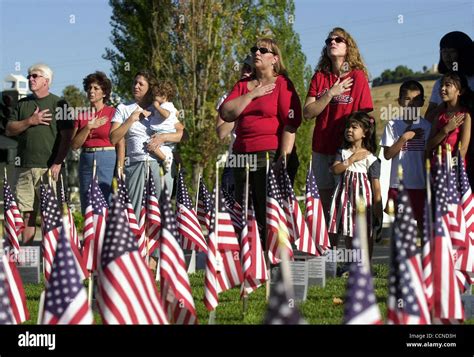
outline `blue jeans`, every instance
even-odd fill
[[[82,215],[83,213],[84,215],[87,204],[87,192],[92,179],[93,167],[93,160],[96,159],[96,169],[100,188],[107,202],[110,202],[111,184],[114,174],[116,162],[116,153],[114,149],[109,151],[87,152],[81,152],[79,167],[80,193]]]

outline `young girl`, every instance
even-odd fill
[[[445,148],[445,144],[450,144],[453,151],[458,149],[459,142],[461,142],[460,153],[464,159],[469,146],[471,129],[471,117],[469,113],[468,107],[471,94],[466,78],[461,74],[457,72],[447,72],[441,79],[440,95],[443,102],[443,108],[432,124],[430,138],[427,147],[428,152],[436,149],[441,144],[444,152]]]
[[[336,248],[338,238],[342,235],[345,240],[346,249],[352,249],[352,238],[355,232],[356,212],[357,200],[362,196],[365,201],[367,216],[369,257],[372,258],[373,242],[373,227],[376,234],[381,234],[382,212],[382,206],[380,184],[379,180],[380,174],[380,161],[374,155],[376,149],[375,138],[375,120],[366,113],[361,111],[350,114],[347,119],[343,145],[336,158],[331,170],[334,175],[341,175],[333,196],[331,205],[329,231],[332,245]]]

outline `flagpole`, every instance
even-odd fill
[[[187,272],[188,274],[195,273],[196,269],[196,254],[195,249],[191,249],[191,255],[188,267],[187,268]],[[178,164],[178,178],[181,171],[181,164]],[[197,197],[196,199],[196,213],[197,211]],[[184,249],[183,252],[184,254]]]
[[[216,162],[216,170],[215,193],[215,197],[214,208],[215,212],[214,231],[215,236],[217,245],[216,254],[216,262],[219,261],[220,255],[218,247],[219,245],[218,233],[219,211],[218,202],[219,204],[219,164],[220,163]],[[216,320],[216,308],[210,312],[208,324],[210,325],[214,325]],[[216,265],[216,274],[221,267],[217,266]]]
[[[269,259],[267,246],[266,248],[265,246],[266,255],[265,253],[265,258],[267,265],[267,276],[269,277],[266,282],[265,286],[266,290],[265,297],[266,295],[266,302],[268,302],[270,294],[271,269],[270,259]],[[265,180],[266,197],[268,194],[268,190],[267,186],[268,182],[268,176],[270,167],[269,154],[270,153],[266,152],[266,182]],[[266,243],[267,242],[268,236],[263,238]],[[264,232],[266,232],[266,229],[264,229]]]
[[[145,235],[145,243],[146,255],[145,260],[149,268],[150,265],[149,248],[149,240],[148,233],[146,228],[148,208],[148,200],[146,200],[145,203],[145,225],[144,229]],[[146,158],[145,165],[146,169],[145,178],[145,185],[149,186],[148,185],[149,179],[149,166],[148,155]],[[148,186],[147,189],[147,195],[149,194],[148,190]],[[161,170],[160,172],[160,179],[161,177]]]
[[[244,201],[244,225],[247,224],[247,232],[249,228],[248,221],[248,211],[249,189],[249,164],[247,160],[246,165],[246,175],[244,191],[245,192]],[[243,295],[243,314],[245,315],[247,311],[248,307],[248,295],[245,289],[245,277],[242,283]],[[243,255],[242,257],[242,261],[244,259]],[[243,237],[241,237],[242,241]],[[255,244],[255,242],[252,243]],[[250,248],[250,243],[249,246]]]
[[[359,197],[357,203],[357,219],[356,223],[361,245],[362,268],[367,272],[370,272],[370,262],[368,246],[367,228],[366,211],[365,202],[363,198]]]
[[[92,309],[93,291],[93,281],[94,283],[93,275],[94,273],[91,269],[90,272],[88,280],[88,300],[89,304],[91,307]],[[96,160],[94,156],[93,164],[92,179],[94,180],[96,176]],[[93,256],[95,256],[96,252],[93,252]],[[92,244],[92,249],[94,248],[94,244]]]

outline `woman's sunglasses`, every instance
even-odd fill
[[[255,54],[258,50],[262,54],[270,53],[274,54],[274,52],[267,48],[263,47],[257,47],[255,46],[250,49],[251,53]]]
[[[333,40],[337,43],[347,43],[345,39],[343,37],[337,36],[338,37],[331,38],[327,38],[325,41],[326,46],[329,46]]]

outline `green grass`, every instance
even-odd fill
[[[326,288],[312,286],[308,292],[307,300],[299,305],[299,309],[309,324],[341,324],[343,316],[344,304],[335,305],[332,299],[337,298],[344,300],[347,278],[329,278],[326,282]],[[257,291],[251,294],[248,299],[248,310],[244,317],[242,310],[242,302],[240,298],[240,289],[236,288],[219,295],[219,304],[216,311],[216,324],[261,324],[265,315],[266,307],[264,287],[260,287]],[[190,280],[194,300],[200,324],[208,324],[209,313],[203,304],[204,288],[204,271],[200,271],[194,274],[190,274]],[[376,297],[382,316],[386,316],[387,308],[386,304],[388,288],[387,284],[388,266],[377,263],[374,267],[374,284]],[[36,324],[38,311],[39,298],[45,284],[25,284],[28,308],[32,318],[24,324]],[[102,320],[96,311],[94,315],[96,324],[100,324]],[[464,323],[474,324],[474,318]]]

